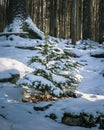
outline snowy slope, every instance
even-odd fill
[[[13,84],[9,83],[0,83],[0,130],[34,130],[68,130],[85,130],[90,128],[88,128],[71,126],[62,125],[60,122],[63,115],[66,112],[74,113],[79,114],[80,112],[84,112],[94,114],[92,115],[97,116],[97,113],[104,113],[104,75],[103,77],[104,69],[104,59],[102,58],[97,58],[91,57],[91,53],[99,53],[99,51],[103,53],[104,53],[103,49],[104,51],[103,45],[100,45],[100,46],[96,43],[88,41],[88,43],[84,42],[84,43],[79,42],[74,48],[71,44],[67,45],[71,49],[71,53],[78,54],[78,57],[73,57],[73,59],[83,65],[80,69],[80,73],[83,77],[82,81],[79,85],[76,91],[78,95],[78,98],[68,98],[61,100],[49,102],[29,103],[24,103],[21,101],[23,89],[25,88],[17,87]],[[32,66],[28,66],[28,62],[31,58],[32,56],[37,55],[37,51],[36,50],[24,49],[16,48],[21,46],[24,47],[33,47],[40,43],[40,45],[44,44],[44,41],[35,40],[19,38],[20,37],[13,36],[14,41],[7,40],[6,41],[4,37],[0,38],[0,72],[3,78],[5,76],[3,72],[6,70],[8,70],[7,72],[12,69],[18,70],[18,73],[19,71],[21,77],[33,71],[34,65]],[[66,49],[66,43],[68,43],[67,39],[66,41],[62,40],[56,39],[58,42],[58,47],[60,47],[60,49]],[[53,104],[45,111],[38,111],[34,110],[34,106],[37,107],[44,106],[48,104]],[[45,116],[50,114],[51,113],[55,113],[57,116],[56,122],[50,119],[45,117]],[[94,127],[90,129],[97,130],[98,126]],[[67,49],[67,53],[70,50]],[[86,49],[84,48],[87,47]],[[39,63],[38,66],[39,68]]]

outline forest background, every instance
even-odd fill
[[[66,38],[72,38],[74,44],[77,40],[84,39],[90,39],[92,40],[101,42],[103,38],[104,34],[104,0],[27,0],[26,2],[28,9],[27,7],[27,11],[30,16],[37,27],[47,35],[49,34],[50,35],[55,37]],[[9,0],[0,0],[0,31],[1,33],[4,29],[7,23],[7,18],[6,20],[7,13],[7,9],[9,4]]]

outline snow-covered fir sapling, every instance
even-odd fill
[[[27,83],[27,86],[36,88],[44,94],[48,93],[47,94],[52,96],[53,97],[59,97],[57,98],[66,97],[76,97],[75,90],[82,78],[78,73],[79,65],[77,62],[73,61],[69,55],[65,54],[63,50],[62,49],[58,47],[58,43],[49,39],[49,37],[46,37],[44,44],[42,44],[39,48],[39,50],[37,46],[37,49],[38,53],[33,57],[31,58],[30,63],[29,65],[34,68],[34,72],[31,74],[32,78],[30,78],[29,74],[24,77],[23,79],[25,79],[29,81],[30,82],[30,86]],[[24,82],[22,83],[19,84],[24,84]],[[31,85],[32,83],[32,86]]]

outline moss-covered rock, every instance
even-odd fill
[[[103,113],[99,113],[99,114],[95,116],[92,114],[87,113],[83,112],[78,114],[70,113],[64,113],[62,119],[62,123],[67,125],[74,126],[79,126],[88,128],[95,127],[98,123],[99,125],[99,129],[104,129],[104,114]]]
[[[96,126],[96,119],[97,118],[93,117],[93,115],[85,113],[81,113],[78,115],[70,113],[64,113],[62,120],[62,124],[63,123],[67,125],[78,126],[87,127],[85,128],[90,128]]]
[[[20,77],[20,73],[16,70],[14,69],[10,69],[12,70],[7,70],[2,73],[1,71],[0,76],[0,82],[10,82],[14,84],[18,81]]]
[[[51,104],[49,104],[44,106],[38,107],[34,106],[34,110],[39,111],[44,111],[48,109],[53,105]]]

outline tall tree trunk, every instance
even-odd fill
[[[57,8],[57,0],[51,0],[50,3],[50,35],[55,36],[57,36],[57,16],[56,18],[57,14],[56,16]]]
[[[64,3],[64,7],[63,11],[64,17],[63,21],[64,25],[64,38],[66,38],[66,31],[67,19],[67,0],[64,0],[63,5]]]
[[[89,0],[83,0],[83,39],[91,38],[92,37],[91,30],[91,2],[93,1]]]
[[[100,44],[102,42],[104,42],[104,0],[100,0],[99,7],[99,40]]]
[[[6,24],[6,17],[7,13],[6,15],[6,9],[8,5],[8,0],[7,1],[1,0],[0,1],[0,31],[4,31],[3,30]]]
[[[43,0],[41,0],[41,28],[43,31]]]
[[[9,0],[9,4],[7,12],[8,12],[7,15],[7,24],[8,24],[5,30],[7,32],[28,32],[29,35],[27,35],[31,38],[37,38],[42,39],[44,37],[40,30],[34,25],[34,24],[30,18],[28,16],[27,10],[28,12],[27,4],[27,0]]]
[[[91,14],[91,19],[92,33],[93,31],[92,35],[92,39],[96,41],[100,40],[99,39],[99,0],[92,0]]]
[[[96,17],[95,26],[95,39],[92,40],[99,41],[99,2],[100,1],[96,0],[96,14],[95,19]]]
[[[76,0],[73,0],[72,2],[71,15],[71,21],[70,25],[71,23],[70,27],[71,25],[70,32],[71,34],[70,35],[72,39],[72,43],[75,44],[76,42]]]
[[[81,23],[82,25],[81,21],[82,23],[81,19],[82,21],[82,14],[81,16],[82,7],[81,9],[82,4],[82,0],[77,0],[76,6],[77,4],[76,9],[76,23],[77,21],[76,25],[77,23],[76,27],[77,25],[76,34],[76,39],[77,41],[81,39],[82,37],[82,36]]]
[[[7,12],[8,13],[7,18],[8,24],[12,23],[14,19],[18,19],[19,21],[19,18],[22,22],[23,21],[27,18],[28,14],[27,16],[27,9],[26,0],[9,0],[9,6]]]

